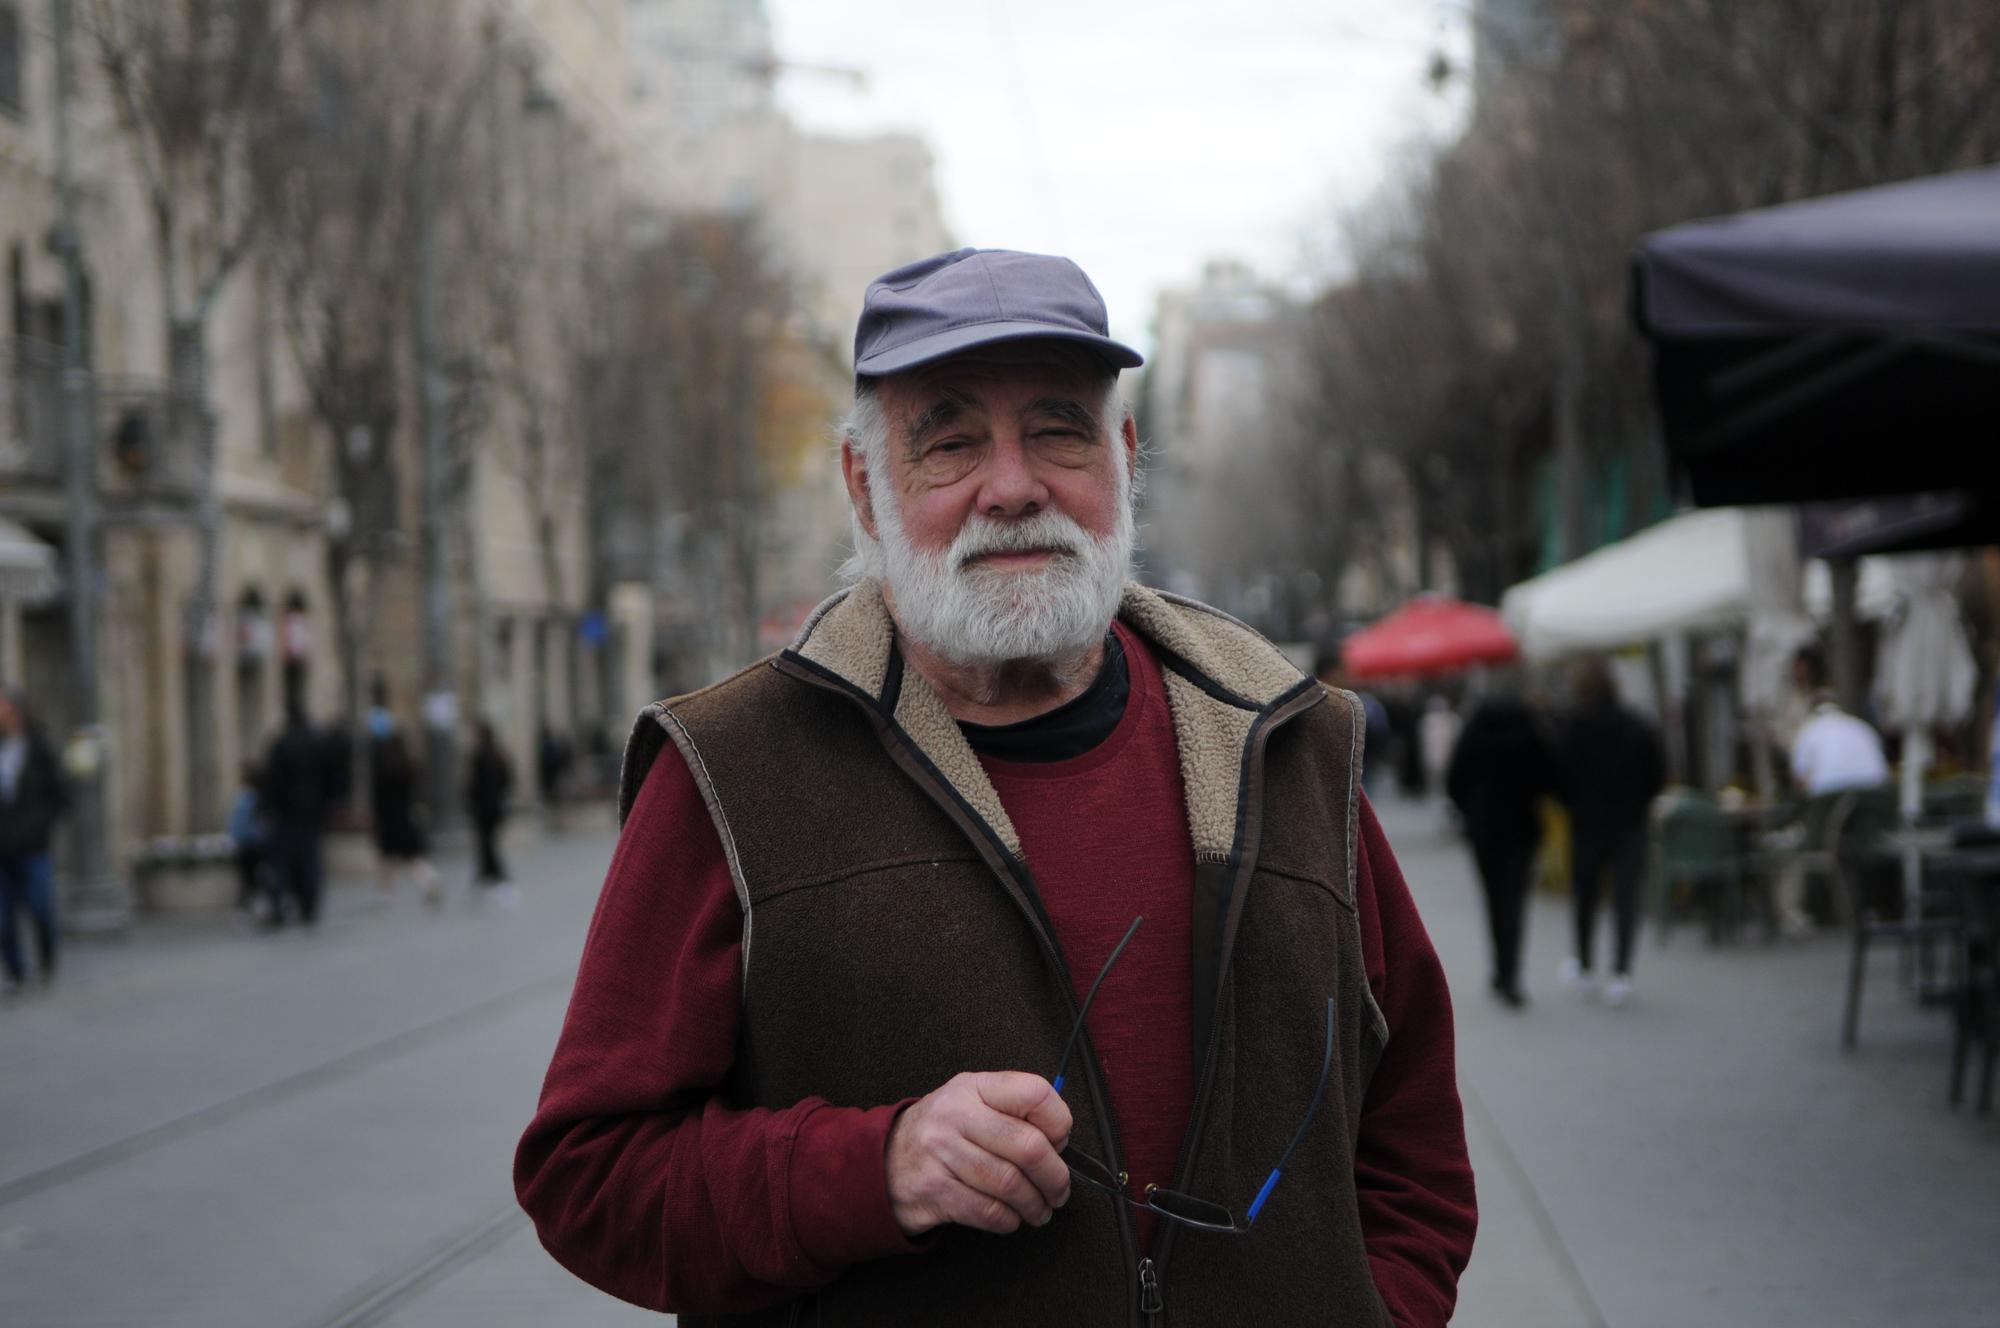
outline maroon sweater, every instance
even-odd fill
[[[780,1111],[731,1109],[717,1094],[736,1053],[742,918],[719,840],[687,767],[669,746],[648,773],[617,846],[543,1095],[515,1158],[516,1189],[549,1251],[580,1276],[620,1297],[655,1309],[728,1312],[758,1308],[832,1281],[850,1263],[917,1252],[892,1218],[882,1157],[900,1102],[859,1109],[810,1099]],[[1084,756],[1041,765],[983,761],[1017,829],[1080,995],[1135,914],[1148,919],[1108,979],[1088,1017],[1129,1170],[1138,1184],[1172,1175],[1193,1094],[1188,912],[1192,860],[1171,723],[1157,662],[1140,638],[1121,630],[1133,679],[1125,716],[1111,736]],[[1398,1325],[1444,1325],[1450,1315],[1477,1221],[1455,1082],[1451,1012],[1443,974],[1372,810],[1363,803],[1356,883],[1368,979],[1392,1034],[1368,1091],[1355,1166],[1362,1223],[1377,1286]],[[1237,1207],[1250,1196],[1212,1196]]]

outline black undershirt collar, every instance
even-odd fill
[[[1051,711],[1017,723],[993,726],[960,721],[958,725],[976,754],[1004,761],[1042,763],[1070,759],[1089,752],[1111,735],[1122,719],[1130,689],[1129,669],[1124,650],[1115,632],[1106,632],[1104,664],[1085,692]]]

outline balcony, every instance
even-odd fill
[[[208,416],[200,403],[162,378],[132,375],[96,375],[89,385],[97,494],[109,517],[191,515],[202,491],[206,468]],[[65,435],[61,348],[45,341],[0,338],[0,507],[51,520],[59,518],[66,506]]]

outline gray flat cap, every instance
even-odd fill
[[[855,340],[855,372],[860,378],[893,374],[989,344],[1026,339],[1060,339],[1090,346],[1113,368],[1138,368],[1144,360],[1137,352],[1109,337],[1105,302],[1083,270],[1070,259],[1008,250],[964,248],[915,262],[886,273],[868,286]]]

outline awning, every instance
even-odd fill
[[[1868,554],[1960,549],[2000,543],[2000,493],[1983,497],[1961,491],[1936,494],[1895,495],[1841,503],[1806,504],[1801,507],[1801,543],[1808,556],[1823,558],[1853,557]]]
[[[1990,167],[1684,224],[1647,236],[1634,254],[1635,314],[1656,347],[1657,386],[1668,441],[1701,506],[1853,499],[1892,494],[1964,490],[1991,495],[1996,485],[1976,464],[1992,448],[1994,383],[2000,356],[2000,167]]]
[[[1530,661],[1625,647],[1685,632],[1749,625],[1757,609],[1751,529],[1752,521],[1790,521],[1788,512],[1725,508],[1686,512],[1508,590],[1500,610]],[[1874,558],[1860,563],[1860,610],[1863,618],[1885,610],[1896,599],[1887,568]],[[1824,568],[1816,563],[1805,570],[1804,607],[1816,616],[1825,616],[1830,600]]]
[[[55,598],[61,593],[61,582],[57,572],[57,557],[54,548],[17,523],[0,516],[0,599],[12,599],[28,604],[39,604]]]

